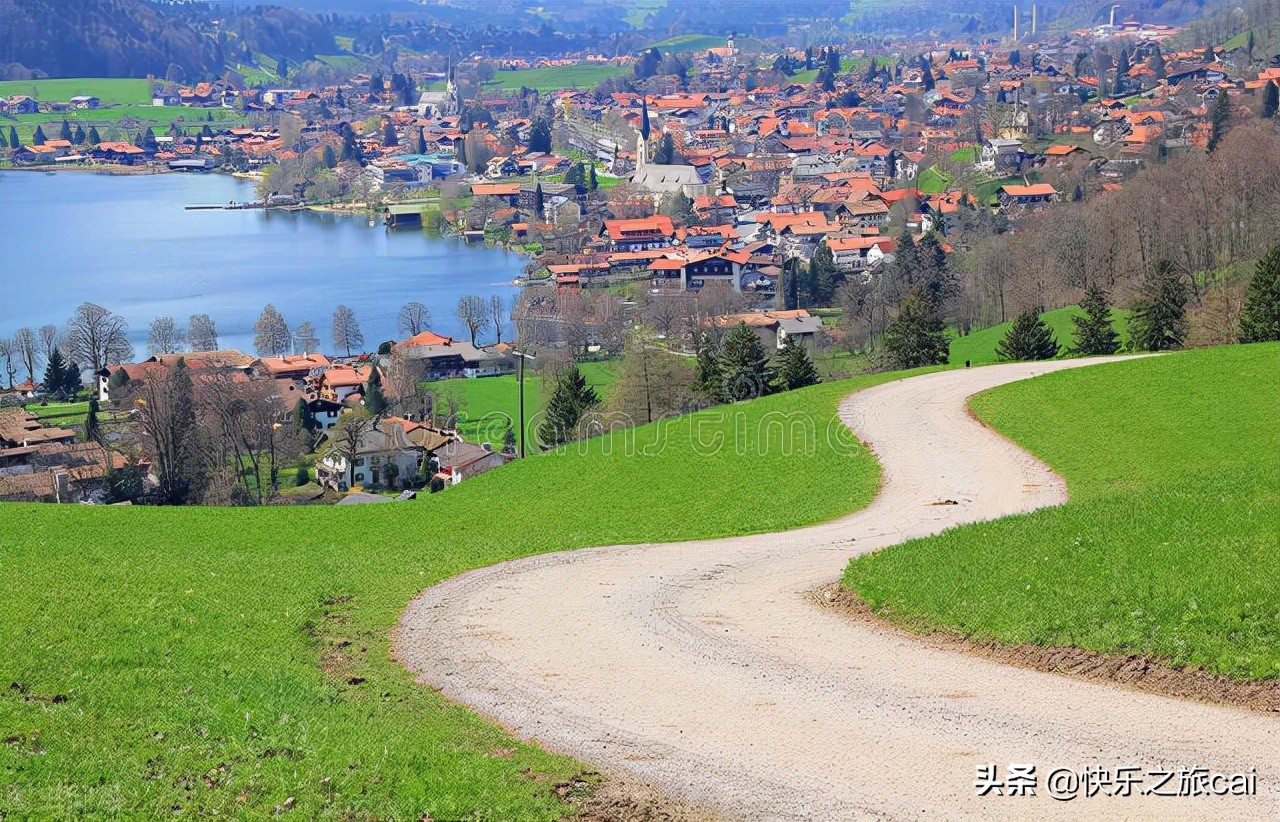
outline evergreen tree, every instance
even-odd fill
[[[576,438],[578,426],[585,412],[598,403],[599,398],[594,389],[587,385],[584,377],[576,364],[559,372],[556,377],[556,385],[546,410],[546,416],[538,430],[538,436],[544,448],[552,448]]]
[[[805,283],[805,304],[809,307],[829,305],[835,293],[837,270],[833,254],[825,241],[819,244],[809,263]]]
[[[1275,80],[1269,80],[1263,89],[1261,112],[1262,117],[1268,119],[1274,118],[1280,108],[1280,87]]]
[[[129,373],[123,368],[117,368],[117,370],[110,375],[107,385],[108,391],[108,398],[118,406],[125,401],[128,390],[128,384],[130,381]]]
[[[458,163],[465,167],[468,166],[468,162],[466,148],[466,141],[465,138],[457,141],[454,146],[455,152],[455,158]]]
[[[796,310],[799,306],[799,275],[796,269],[799,264],[798,258],[791,258],[786,261],[783,274],[784,282],[784,310]]]
[[[332,145],[325,145],[323,152],[323,160],[326,167],[331,169],[336,167],[338,161],[337,159],[337,155]]]
[[[308,466],[304,463],[300,463],[297,468],[295,475],[295,486],[300,487],[304,486],[310,482],[310,476]]]
[[[389,120],[385,125],[384,129],[383,142],[384,147],[393,147],[398,146],[398,139],[394,125]]]
[[[310,434],[320,426],[307,401],[303,398],[299,398],[294,407],[292,416],[295,429],[300,433],[305,433]]]
[[[659,143],[659,146],[654,155],[653,162],[659,165],[671,165],[676,164],[676,155],[673,138],[670,133],[664,133]]]
[[[1190,293],[1189,287],[1182,276],[1176,272],[1172,263],[1165,259],[1157,262],[1142,283],[1129,325],[1131,345],[1138,350],[1160,351],[1180,348],[1186,336],[1187,328],[1185,312]]]
[[[534,121],[530,128],[528,144],[529,153],[550,153],[552,149],[552,136],[549,122],[544,118],[540,117]]]
[[[68,363],[64,374],[62,394],[68,399],[72,399],[83,389],[84,385],[82,380],[80,367],[76,362],[72,361]]]
[[[545,197],[541,184],[537,183],[535,187],[533,204],[535,219],[538,220],[544,219]]]
[[[1258,262],[1249,287],[1240,319],[1240,341],[1245,343],[1280,340],[1280,244],[1271,248]]]
[[[8,142],[6,134],[2,131],[0,131],[0,149],[8,148]]]
[[[1224,90],[1220,90],[1211,115],[1211,129],[1210,136],[1207,146],[1207,150],[1212,153],[1225,135],[1230,121],[1230,106],[1228,93]]]
[[[32,145],[35,146],[44,145],[46,141],[46,137],[40,125],[37,125],[34,132],[32,140]]]
[[[642,100],[642,106],[640,132],[642,141],[648,142],[651,132],[651,125],[646,101]]]
[[[1098,284],[1092,282],[1086,289],[1085,294],[1079,305],[1084,312],[1084,316],[1073,316],[1076,342],[1074,352],[1083,355],[1105,355],[1115,353],[1119,348],[1118,336],[1110,320],[1111,307],[1109,303],[1107,292]]]
[[[768,356],[758,336],[745,323],[741,322],[724,336],[716,355],[717,367],[721,383],[720,396],[729,402],[756,398],[771,393],[773,376]]]
[[[502,452],[505,455],[512,456],[516,454],[517,444],[513,426],[508,422],[504,436]]]
[[[364,399],[364,407],[375,417],[379,417],[387,411],[388,404],[382,389],[381,376],[376,366],[371,366],[369,379],[365,382]]]
[[[791,390],[815,384],[820,382],[818,374],[804,346],[798,344],[793,336],[788,336],[777,358],[777,385],[782,390]]]
[[[427,147],[424,130],[421,126],[418,130],[416,139],[415,152],[420,155],[425,155],[427,152]]]
[[[91,126],[87,138],[88,143],[95,146],[101,143],[101,138],[95,126]]]
[[[67,365],[62,353],[59,349],[55,348],[48,359],[42,382],[42,387],[47,394],[54,396],[63,397],[65,386]]]
[[[1058,352],[1058,345],[1051,330],[1040,316],[1041,312],[1038,307],[1024,312],[1016,317],[1006,335],[996,346],[996,353],[999,359],[1003,361],[1045,360],[1054,358]]]
[[[59,139],[71,142],[73,135],[69,122],[65,118],[61,124]]]
[[[704,395],[715,402],[723,402],[724,398],[722,389],[723,383],[715,348],[712,342],[707,335],[698,333],[695,340],[697,349],[696,358],[696,371],[693,386],[694,390]]]
[[[16,128],[14,126],[10,126],[9,131],[9,147],[16,149],[21,146]]]
[[[281,57],[276,64],[276,75],[282,80],[286,79],[288,72],[288,64],[286,58]]]
[[[885,350],[894,366],[902,369],[938,364],[946,364],[948,359],[949,342],[944,329],[944,324],[935,301],[922,285],[915,285],[908,293],[899,306],[898,314],[886,329],[884,340]]]
[[[96,398],[90,398],[88,406],[88,410],[84,425],[84,442],[101,442],[102,438],[102,432],[98,416],[99,408],[99,404]]]
[[[594,164],[589,169],[588,188],[591,191],[597,191],[599,183],[598,182],[596,170]]]

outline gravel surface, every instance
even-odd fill
[[[1065,486],[1047,468],[967,415],[964,398],[992,386],[1090,362],[1081,360],[939,372],[867,389],[844,400],[839,415],[872,448],[884,466],[884,488],[870,507],[837,521],[786,533],[682,543],[597,548],[532,557],[466,573],[425,590],[407,609],[398,632],[395,652],[424,682],[503,724],[512,732],[610,771],[628,773],[686,800],[741,819],[958,818],[1280,818],[1280,728],[1275,717],[1042,673],[940,648],[818,606],[813,592],[839,579],[849,557],[959,524],[1062,503]],[[1256,797],[1102,795],[1057,802],[1047,795],[1045,778],[1053,768],[1200,768],[1227,773],[1256,769]],[[1037,796],[976,796],[976,767],[983,763],[1037,765]],[[662,493],[661,476],[654,476],[652,493]]]

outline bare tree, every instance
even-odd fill
[[[458,319],[466,326],[469,331],[472,345],[476,345],[478,332],[489,320],[489,307],[487,302],[481,297],[477,295],[464,295],[458,302],[455,313]]]
[[[260,504],[267,501],[278,491],[280,466],[296,461],[303,451],[305,433],[287,421],[290,411],[270,381],[254,381],[247,383],[233,383],[223,379],[218,389],[204,391],[201,395],[201,409],[219,441],[224,460],[247,469],[238,472],[246,497]]]
[[[347,488],[354,486],[354,466],[361,442],[365,434],[374,424],[373,418],[363,409],[355,409],[343,413],[337,423],[329,432],[329,450],[341,457],[345,460],[347,472]]]
[[[8,383],[8,388],[13,388],[15,378],[17,371],[16,355],[15,351],[16,347],[12,338],[4,337],[0,339],[0,359],[4,360]]]
[[[320,341],[317,333],[312,323],[305,321],[294,330],[294,342],[297,348],[305,354],[318,351],[320,345]]]
[[[191,351],[212,351],[218,349],[218,338],[215,323],[208,314],[195,314],[190,316],[187,332],[187,342]]]
[[[71,359],[87,365],[93,373],[113,362],[124,362],[133,358],[134,350],[127,338],[128,326],[124,318],[97,304],[85,302],[76,309],[67,325],[69,354]]]
[[[412,301],[402,306],[398,314],[397,325],[399,331],[410,337],[414,336],[428,329],[431,321],[430,312],[422,302]]]
[[[497,343],[501,344],[503,331],[506,322],[509,317],[506,307],[505,302],[501,296],[496,294],[489,297],[488,310],[489,316],[493,324]]]
[[[55,325],[47,324],[40,327],[37,332],[40,353],[43,359],[47,362],[55,349],[63,348],[65,344],[61,330]]]
[[[199,497],[199,487],[205,474],[201,466],[202,452],[198,445],[199,436],[192,378],[184,361],[180,359],[177,364],[154,371],[139,385],[130,384],[135,400],[136,419],[141,425],[145,446],[158,474],[161,493],[169,504],[181,504]]]
[[[27,372],[29,380],[33,382],[37,365],[37,343],[35,334],[30,327],[21,327],[15,333],[13,339],[15,351],[21,363]]]
[[[254,327],[255,333],[254,343],[256,352],[261,356],[278,356],[287,352],[290,345],[290,334],[289,329],[282,315],[272,305],[267,303]]]
[[[184,335],[172,316],[162,316],[152,320],[149,329],[147,346],[150,354],[154,355],[172,353],[179,351],[181,347]]]
[[[349,358],[353,347],[358,349],[364,342],[363,334],[352,309],[345,305],[338,305],[334,312],[332,322],[332,336],[335,349],[340,348],[344,349]]]

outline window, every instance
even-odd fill
[[[354,463],[357,468],[365,465],[365,459],[361,457],[356,459]]]

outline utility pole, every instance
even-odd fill
[[[535,360],[537,355],[525,353],[513,348],[512,352],[517,358],[518,404],[519,427],[518,448],[518,455],[521,460],[526,456],[525,442],[526,436],[525,425],[524,372],[525,360]]]

